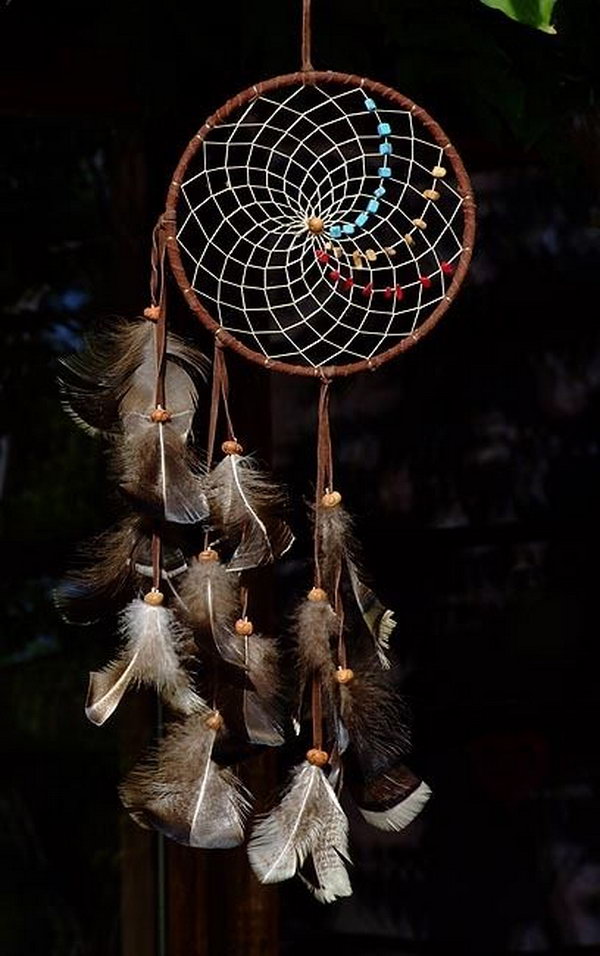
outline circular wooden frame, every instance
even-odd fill
[[[465,276],[471,259],[475,230],[475,207],[470,180],[459,155],[441,128],[426,111],[401,94],[384,84],[354,75],[329,71],[302,71],[273,78],[253,85],[228,101],[209,117],[192,139],[181,156],[168,191],[163,226],[166,231],[166,243],[171,270],[189,306],[207,328],[218,337],[220,342],[252,361],[272,370],[290,374],[324,378],[331,378],[374,369],[410,348],[434,327],[453,301]],[[177,237],[177,209],[181,185],[190,162],[211,130],[244,104],[266,92],[289,86],[331,83],[361,87],[381,96],[413,114],[429,132],[435,142],[442,148],[456,175],[458,191],[463,200],[464,226],[462,237],[462,251],[452,282],[443,299],[420,327],[389,349],[374,357],[342,365],[317,366],[297,365],[268,357],[249,348],[224,329],[210,314],[192,289],[182,262]]]

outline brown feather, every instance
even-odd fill
[[[120,787],[121,800],[132,817],[142,826],[155,828],[177,842],[194,847],[223,848],[239,845],[244,839],[244,823],[250,807],[247,793],[230,770],[221,768],[211,759],[217,733],[206,724],[211,713],[206,705],[203,712],[170,725],[156,752],[142,762],[129,774]]]
[[[240,667],[245,667],[243,643],[240,637],[234,632],[234,624],[240,613],[240,605],[237,576],[230,574],[220,562],[193,559],[186,574],[182,579],[179,594],[185,608],[185,615],[190,626],[202,636],[210,636],[218,653],[223,660]]]
[[[253,634],[242,638],[248,686],[244,687],[242,707],[246,732],[250,742],[258,745],[269,746],[279,746],[284,742],[280,722],[280,712],[282,700],[276,640]]]
[[[406,754],[410,748],[410,736],[407,709],[402,698],[385,672],[378,668],[360,667],[354,666],[354,678],[348,684],[339,684],[340,714],[349,736],[350,742],[359,765],[371,774],[380,772]]]
[[[228,455],[212,470],[207,479],[207,496],[215,525],[221,530],[235,550],[229,562],[230,571],[242,571],[271,563],[288,551],[294,540],[292,532],[279,515],[286,501],[281,489],[262,471],[250,456]]]
[[[297,648],[299,674],[300,696],[302,696],[306,686],[313,674],[318,674],[323,687],[331,696],[335,669],[330,640],[338,633],[339,621],[328,601],[312,601],[307,598],[300,605],[297,611],[294,629]]]

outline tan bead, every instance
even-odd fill
[[[397,250],[395,248],[391,247],[387,247],[383,250],[388,256],[393,257],[397,254]]]
[[[341,494],[337,491],[332,491],[323,495],[321,502],[322,506],[327,509],[331,509],[336,507],[342,502],[342,498]]]
[[[217,711],[215,711],[205,719],[205,724],[210,730],[217,731],[221,730],[224,724],[223,716]]]
[[[306,758],[309,763],[318,767],[323,767],[329,762],[329,756],[327,752],[316,748],[311,748],[306,754]]]
[[[357,250],[352,252],[352,257],[355,269],[359,269],[363,268],[363,257],[361,253]]]
[[[367,260],[371,262],[375,262],[377,258],[377,254],[376,251],[371,248],[367,249],[366,249],[365,253]]]
[[[147,307],[143,310],[143,316],[153,321],[157,321],[160,315],[160,310],[159,306],[154,305]]]
[[[431,175],[435,178],[444,178],[447,174],[446,168],[438,165],[435,165],[431,171]]]
[[[154,607],[162,605],[164,599],[164,595],[160,591],[156,590],[152,590],[144,596],[144,602],[151,606],[155,606]]]
[[[339,257],[342,252],[342,248],[339,246],[333,246],[332,250],[333,254],[335,257]]]
[[[234,627],[236,633],[240,636],[249,636],[253,634],[253,625],[251,621],[246,618],[236,620]]]
[[[347,668],[340,668],[336,671],[335,676],[337,682],[344,685],[350,683],[354,677],[354,673],[351,669]]]
[[[150,416],[150,420],[154,423],[162,423],[169,422],[172,417],[170,412],[160,406],[153,410]]]
[[[408,234],[404,235],[404,240],[408,246],[412,246],[416,243],[412,235]]]
[[[216,562],[219,560],[219,556],[217,552],[212,549],[206,549],[199,553],[198,560],[202,562]]]
[[[328,600],[327,594],[322,588],[314,587],[309,591],[307,596],[308,600],[312,602],[324,602]]]
[[[418,218],[412,220],[413,225],[418,228],[422,230],[426,229],[427,228],[427,224],[425,220]]]
[[[222,443],[221,448],[222,452],[226,455],[241,455],[243,452],[243,448],[241,444],[234,440],[227,440]]]
[[[312,233],[317,234],[322,233],[324,229],[324,224],[323,220],[319,217],[310,217],[307,221],[308,228]]]
[[[422,193],[423,197],[431,201],[437,201],[440,197],[440,193],[433,189],[425,189]]]

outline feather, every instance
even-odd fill
[[[265,817],[255,825],[248,848],[249,860],[254,871],[262,883],[274,883],[292,878],[303,865],[309,856],[323,868],[323,854],[328,850],[334,851],[339,858],[348,859],[348,821],[330,784],[322,769],[306,761],[293,771],[289,785],[280,803]],[[339,886],[339,874],[335,879]]]
[[[235,454],[226,454],[224,458],[210,473],[207,480],[207,496],[216,525],[221,529],[235,549],[228,566],[230,571],[242,571],[268,564],[284,555],[293,543],[294,537],[288,526],[277,514],[284,504],[282,492],[271,479],[267,477],[252,458]]]
[[[192,847],[223,848],[236,846],[243,842],[245,820],[250,808],[249,795],[231,770],[220,768],[212,758],[220,717],[205,706],[204,712],[170,725],[156,752],[133,769],[121,785],[120,796],[125,807],[136,822],[143,826],[155,828],[175,841]]]
[[[331,648],[331,639],[337,633],[339,621],[328,601],[313,600],[306,598],[300,605],[296,614],[295,631],[298,659],[300,691],[301,696],[309,679],[317,673],[326,692],[331,695],[335,670]]]
[[[134,599],[121,613],[120,624],[123,646],[117,658],[100,671],[91,672],[85,710],[87,718],[96,725],[102,725],[112,714],[131,685],[153,686],[168,701],[184,701],[186,707],[193,698],[190,679],[182,665],[179,653],[187,638],[184,628],[175,619],[172,611],[161,606],[153,606],[140,599]]]
[[[152,529],[141,516],[133,516],[123,520],[107,531],[93,538],[79,552],[83,565],[70,573],[54,592],[55,605],[62,616],[68,623],[87,625],[95,622],[108,613],[120,607],[140,586],[142,578],[152,576],[151,555],[151,543]],[[182,551],[163,540],[163,577],[168,579],[182,573],[188,567]]]
[[[382,668],[389,669],[390,663],[388,656],[391,635],[396,625],[392,611],[384,607],[374,593],[365,583],[358,558],[360,550],[358,543],[353,535],[352,520],[341,504],[328,507],[320,505],[317,511],[317,534],[320,565],[326,590],[332,595],[337,587],[342,567],[346,568],[355,600],[361,615],[372,637],[379,662]]]
[[[328,903],[352,895],[352,889],[346,867],[337,850],[328,846],[323,847],[316,847],[312,854],[310,872],[300,872],[300,878],[304,884],[319,902]],[[308,867],[304,868],[308,871]]]
[[[365,820],[379,829],[390,831],[399,831],[406,827],[421,811],[431,796],[431,791],[427,784],[414,775],[405,765],[399,764],[365,784],[351,786],[352,793]]]
[[[90,433],[113,437],[121,432],[120,418],[128,413],[153,408],[156,384],[155,325],[146,319],[129,320],[117,319],[98,329],[87,339],[84,351],[61,361],[62,374],[59,379],[64,407],[74,420]],[[171,410],[176,413],[195,408],[197,397],[197,382],[206,379],[207,361],[201,353],[172,334],[168,334],[165,385]]]
[[[279,722],[280,682],[278,669],[277,643],[274,639],[252,634],[243,637],[244,647],[244,661],[247,672],[247,686],[244,687],[242,708],[246,732],[250,742],[257,745],[270,746],[278,746],[285,742]]]
[[[380,670],[361,667],[353,671],[354,676],[349,682],[339,684],[340,704],[340,716],[346,728],[356,759],[363,770],[367,769],[370,774],[380,773],[406,754],[410,747],[410,738],[407,709],[401,697],[390,681],[386,673]]]
[[[235,576],[228,574],[226,569],[218,560],[217,552],[207,551],[191,562],[188,570],[181,583],[180,596],[188,622],[194,629],[211,636],[218,653],[223,660],[238,667],[245,667],[243,642],[234,630],[234,623],[239,614],[239,596]]]
[[[112,459],[113,467],[121,488],[128,495],[161,512],[166,520],[178,523],[199,523],[208,516],[208,506],[199,471],[199,463],[187,444],[187,428],[183,426],[182,421],[191,421],[191,413],[184,413],[167,421],[153,421],[149,414],[130,413],[123,420],[123,438],[115,444]]]

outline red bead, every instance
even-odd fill
[[[329,272],[329,278],[334,282],[336,282],[340,280],[341,276],[339,272],[334,270],[333,270]]]
[[[329,255],[326,251],[322,250],[316,250],[316,257],[320,263],[327,263],[329,260]]]
[[[429,277],[425,276],[420,276],[420,282],[423,287],[427,289],[431,287],[432,283],[431,279]]]
[[[455,272],[455,267],[451,264],[446,262],[441,262],[441,268],[442,272],[447,275],[451,275]]]
[[[344,280],[343,284],[343,288],[347,290],[348,289],[352,288],[354,284],[354,280],[350,277],[349,277]]]
[[[362,295],[366,297],[370,296],[372,294],[373,290],[373,285],[372,283],[368,283],[367,285],[363,287],[362,291]]]
[[[396,286],[395,291],[395,298],[399,301],[401,301],[404,297],[404,291],[401,286]]]
[[[394,294],[394,290],[392,288],[388,287],[387,287],[384,292],[384,296],[387,300],[391,299]]]

